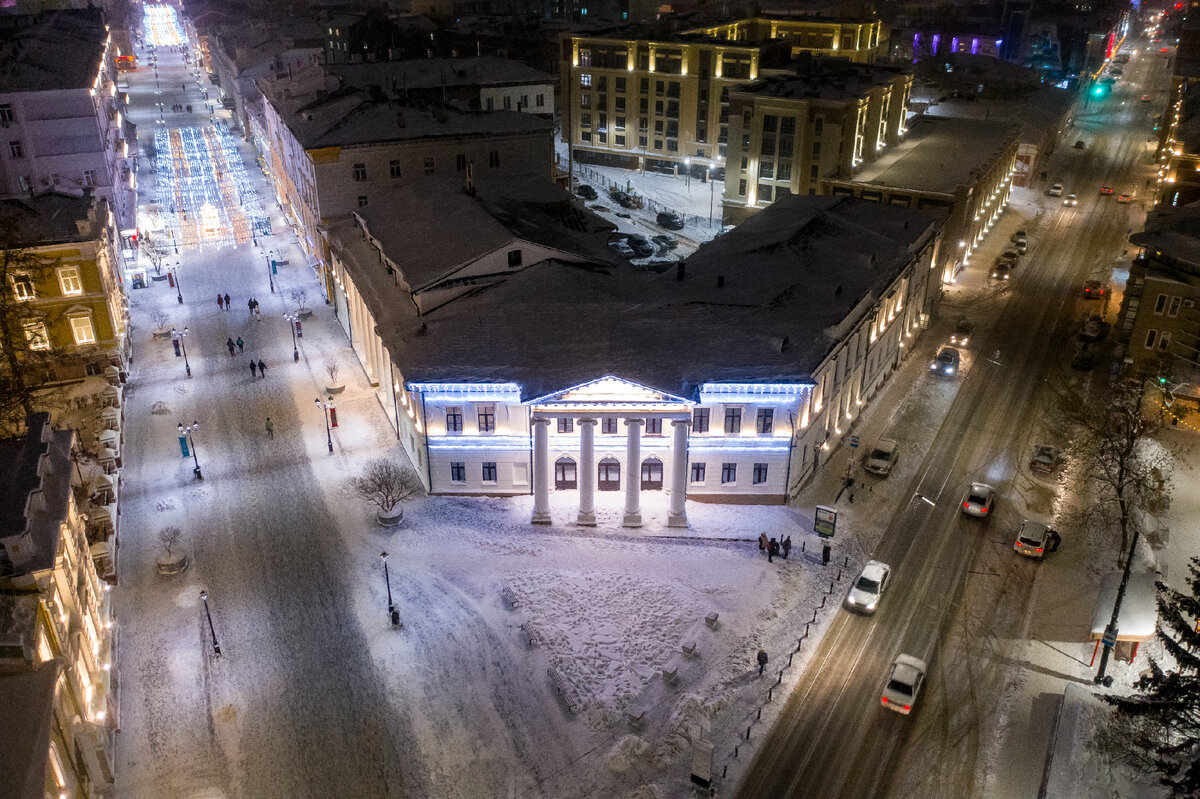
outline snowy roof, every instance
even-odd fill
[[[26,246],[45,245],[66,242],[77,242],[97,238],[90,230],[89,215],[93,202],[89,189],[80,197],[54,192],[31,197],[19,197],[0,199],[0,217],[10,221],[16,229],[14,240]],[[86,225],[82,231],[80,223]]]
[[[0,774],[4,775],[4,796],[10,799],[45,799],[48,764],[48,756],[51,739],[55,687],[61,665],[58,660],[42,663],[37,670],[14,675],[0,676]]]
[[[526,400],[609,373],[681,396],[692,396],[703,381],[806,382],[839,339],[834,330],[849,317],[868,312],[876,298],[940,229],[944,215],[841,197],[790,196],[770,206],[732,232],[703,247],[683,263],[681,281],[676,271],[654,276],[625,263],[567,263],[553,259],[515,272],[503,280],[476,289],[419,317],[411,303],[397,301],[385,270],[366,264],[352,268],[354,280],[376,318],[378,331],[409,382],[517,382]],[[353,248],[355,237],[343,234],[341,240]]]
[[[65,519],[71,488],[70,450],[74,434],[72,430],[52,430],[48,413],[38,413],[29,417],[28,430],[24,437],[0,440],[0,536],[6,537],[29,532],[34,550],[29,557],[16,564],[10,562],[5,551],[0,549],[0,573],[29,573],[52,568],[57,552],[61,522]],[[44,501],[30,506],[31,516],[26,518],[29,495],[40,489]],[[45,469],[39,470],[42,454],[50,459]]]
[[[396,90],[440,87],[445,86],[499,86],[519,84],[549,84],[555,81],[554,76],[517,61],[485,56],[468,58],[439,58],[357,64],[332,64],[325,67],[329,73],[343,77],[348,85],[361,86],[375,84]]]
[[[757,81],[734,88],[730,92],[735,92],[797,100],[813,99],[840,100],[862,96],[871,88],[891,85],[898,77],[906,72],[902,69],[849,62],[845,59],[827,58],[814,58],[810,61],[805,59],[794,62],[794,70],[764,70]]]
[[[1144,642],[1154,637],[1157,623],[1157,606],[1154,576],[1145,572],[1133,571],[1129,577],[1119,614],[1117,640]],[[1122,576],[1122,572],[1111,572],[1102,576],[1092,625],[1092,640],[1101,638],[1110,620]]]
[[[1147,220],[1145,230],[1131,235],[1130,240],[1133,244],[1145,248],[1149,256],[1153,256],[1155,260],[1167,259],[1184,262],[1195,270],[1200,269],[1200,202],[1194,202],[1179,208],[1160,207],[1164,210],[1157,210]]]
[[[1077,98],[1075,94],[1052,86],[1044,86],[1011,99],[951,100],[935,102],[926,109],[929,115],[962,119],[991,120],[1011,120],[1021,127],[1021,141],[1029,143],[1039,143],[1046,133],[1052,131],[1057,132],[1058,127],[1070,112]]]
[[[959,119],[923,115],[915,118],[901,144],[885,150],[880,158],[867,164],[855,177],[854,183],[880,185],[909,190],[951,194],[959,186],[969,184],[974,173],[983,168],[1005,147],[1017,138],[1017,126],[1009,123]]]
[[[0,93],[9,93],[92,88],[101,67],[107,35],[100,9],[65,9],[32,14],[0,16]]]

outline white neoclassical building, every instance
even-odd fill
[[[620,492],[625,526],[642,524],[644,492],[668,492],[666,524],[686,527],[686,499],[728,503],[783,503],[813,474],[929,320],[941,288],[935,267],[944,215],[845,198],[795,197],[780,202],[661,274],[640,270],[611,255],[603,243],[607,230],[552,187],[524,193],[510,184],[415,198],[400,196],[328,227],[338,316],[409,456],[431,493],[506,496],[533,494],[533,522],[594,524],[598,493]],[[554,492],[576,494],[572,518],[550,518]]]

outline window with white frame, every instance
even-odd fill
[[[75,343],[79,345],[89,344],[97,342],[94,327],[90,316],[74,316],[69,319]]]
[[[1167,314],[1170,317],[1174,317],[1178,316],[1179,311],[1182,299],[1180,296],[1171,296],[1170,302]]]
[[[1157,339],[1158,331],[1151,328],[1147,333],[1144,346],[1148,349],[1153,348]]]
[[[494,405],[477,405],[477,415],[478,431],[481,433],[489,433],[495,431],[495,410]]]
[[[726,462],[722,464],[721,484],[729,484],[736,483],[736,478],[737,464],[735,463]]]
[[[741,407],[727,407],[725,410],[724,433],[729,434],[735,434],[740,433],[741,429],[742,411]]]
[[[705,482],[706,467],[706,463],[691,463],[691,483],[701,483]]]
[[[1169,347],[1172,335],[1170,331],[1163,331],[1159,338],[1158,349],[1161,353],[1167,351]]]
[[[463,424],[462,408],[458,406],[446,407],[446,432],[451,433],[457,433],[462,432]]]
[[[483,462],[482,467],[482,481],[485,483],[497,483],[497,462]]]
[[[692,429],[693,433],[707,433],[709,430],[710,412],[710,408],[696,407],[693,412],[693,422]]]
[[[88,187],[96,187],[96,170],[84,170],[83,175],[84,184]]]
[[[757,411],[756,430],[759,435],[770,435],[773,431],[773,409],[769,408],[759,408]]]
[[[47,329],[44,323],[40,322],[33,322],[24,324],[26,338],[29,344],[30,350],[49,350],[50,346]]]
[[[18,274],[11,276],[15,298],[19,300],[31,300],[35,298],[35,291],[33,282],[30,276],[25,274]]]
[[[62,291],[64,295],[68,295],[81,294],[83,290],[80,276],[78,268],[74,267],[63,267],[58,270],[58,275]]]
[[[763,484],[767,482],[768,468],[768,463],[755,463],[753,467],[753,484]]]

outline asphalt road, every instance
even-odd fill
[[[977,610],[992,616],[992,634],[1003,634],[1007,619],[1024,619],[1037,565],[1012,556],[992,562],[983,553],[1016,529],[1020,516],[1004,499],[1024,460],[1027,432],[1036,422],[1035,394],[1048,370],[1062,370],[1069,359],[1081,281],[1112,263],[1124,247],[1132,206],[1098,194],[1102,184],[1145,201],[1146,139],[1154,123],[1147,118],[1162,103],[1140,104],[1143,85],[1161,83],[1165,61],[1151,56],[1134,61],[1110,97],[1088,103],[1052,160],[1046,185],[1059,181],[1080,198],[1077,209],[1050,208],[1043,217],[1031,249],[1008,286],[993,291],[988,298],[1005,306],[993,328],[977,338],[956,398],[909,492],[910,499],[897,513],[871,557],[893,565],[892,583],[874,618],[843,613],[835,620],[767,741],[760,747],[738,793],[742,797],[877,797],[887,795],[894,780],[907,786],[922,785],[922,796],[971,796],[983,735],[971,704],[989,701],[978,692],[996,680],[981,678],[971,648],[940,651],[949,623],[962,604],[973,601],[961,592],[967,572],[982,558],[997,572],[999,590],[987,600],[1003,604]],[[908,718],[881,708],[879,697],[893,658],[902,651],[926,659],[931,671],[916,713]],[[988,482],[998,489],[996,517],[986,522],[959,514],[959,502],[971,481]],[[1071,147],[1077,138],[1086,141],[1083,151]]]

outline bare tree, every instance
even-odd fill
[[[157,538],[163,547],[165,554],[169,557],[173,554],[173,550],[179,543],[182,536],[182,531],[177,527],[171,525],[160,530],[157,534]]]
[[[152,320],[154,323],[156,329],[165,329],[169,320],[169,316],[163,311],[157,311],[152,314]]]
[[[398,521],[399,515],[393,514],[398,504],[413,498],[423,492],[423,486],[413,472],[394,460],[386,458],[379,458],[368,461],[361,475],[349,478],[345,484],[351,494],[370,503],[378,508],[380,521],[391,520]]]
[[[151,262],[156,274],[160,274],[163,261],[169,254],[169,249],[156,238],[151,238],[149,235],[145,235],[140,249],[142,255],[146,257]]]
[[[1153,397],[1147,397],[1146,379],[1131,378],[1112,385],[1104,396],[1085,397],[1074,391],[1062,391],[1058,397],[1058,419],[1073,436],[1073,454],[1080,462],[1095,500],[1086,513],[1102,525],[1119,524],[1122,538],[1117,563],[1122,566],[1129,550],[1133,524],[1139,514],[1158,515],[1165,510],[1164,499],[1169,489],[1170,448],[1150,440],[1161,427],[1161,415],[1154,410]]]
[[[331,357],[325,360],[323,365],[330,379],[330,386],[337,386],[337,380],[340,369],[340,363],[335,359]]]
[[[288,296],[297,306],[297,310],[304,310],[307,299],[307,292],[305,288],[292,289],[288,294]]]

